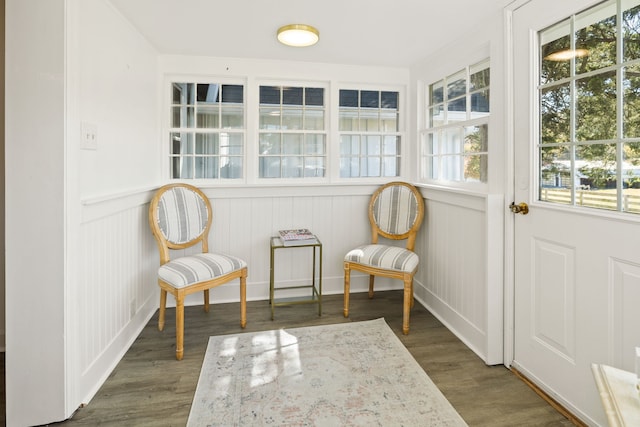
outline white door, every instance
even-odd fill
[[[583,44],[595,43],[590,31],[602,31],[589,26],[591,22],[610,24],[610,10],[616,23],[616,1],[584,13],[579,13],[598,3],[585,0],[534,0],[514,10],[513,17],[514,185],[515,203],[528,203],[529,214],[514,214],[514,333],[513,366],[582,420],[591,425],[606,425],[605,416],[591,372],[591,363],[603,363],[634,371],[634,346],[640,346],[640,206],[635,208],[632,190],[616,186],[618,181],[628,179],[626,169],[609,165],[607,175],[598,174],[606,168],[598,155],[613,161],[640,160],[638,139],[624,139],[625,134],[636,130],[621,130],[615,125],[639,108],[625,90],[640,86],[640,79],[631,78],[622,85],[615,83],[625,73],[614,63],[622,51],[615,48],[615,31],[607,54],[587,52],[591,61],[601,61],[608,54],[612,55],[614,64],[586,63],[584,57],[577,58],[574,71],[570,65],[572,61],[548,63],[542,72],[539,58],[551,52],[538,53],[540,44],[551,46],[556,37],[568,36],[556,44],[561,45],[578,31]],[[541,82],[548,86],[550,73],[560,72],[547,90],[538,88]],[[628,97],[624,104],[614,100],[622,94]],[[577,81],[570,77],[578,72],[585,73]],[[631,1],[621,0],[622,8],[629,8]],[[632,62],[628,70],[640,70],[640,66]],[[578,17],[573,24],[565,20],[574,14]],[[546,29],[544,38],[539,43],[539,33]],[[589,110],[600,104],[599,111]],[[585,53],[574,49],[577,56]]]

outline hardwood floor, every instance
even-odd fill
[[[212,305],[210,313],[204,313],[201,307],[186,307],[185,312],[185,354],[182,362],[174,359],[174,310],[168,310],[165,332],[157,331],[157,312],[105,383],[88,405],[78,410],[71,419],[55,425],[75,426],[185,426],[209,336],[245,332],[366,320],[383,317],[438,387],[470,426],[569,426],[573,424],[540,397],[504,366],[487,366],[470,350],[424,308],[417,303],[412,311],[410,335],[402,336],[402,291],[377,292],[373,300],[368,299],[366,293],[352,295],[349,320],[342,316],[342,295],[332,295],[323,297],[323,315],[319,317],[315,308],[303,305],[276,308],[274,321],[270,321],[270,309],[267,301],[249,302],[247,307],[248,319],[247,329],[242,330],[239,325],[239,304],[226,304]]]

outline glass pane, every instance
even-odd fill
[[[320,108],[315,108],[307,108],[304,113],[304,129],[309,130],[324,130],[324,109]]]
[[[438,179],[440,170],[439,163],[439,157],[427,156],[423,160],[422,166],[424,173],[424,178],[429,179]]]
[[[282,129],[295,130],[299,130],[303,128],[303,108],[283,108],[282,113]]]
[[[443,132],[441,141],[440,146],[441,154],[454,154],[463,153],[464,150],[462,134],[462,129],[458,128],[453,128],[451,129],[447,129]]]
[[[443,104],[438,105],[433,107],[429,109],[429,126],[432,127],[443,125],[445,122],[444,117],[444,113]]]
[[[359,115],[357,109],[345,108],[340,108],[339,113],[339,131],[359,131]]]
[[[281,162],[280,157],[269,157],[261,156],[259,159],[259,170],[260,178],[279,178],[281,175]]]
[[[381,130],[384,132],[398,132],[398,115],[397,110],[381,110],[380,114],[381,126]]]
[[[194,84],[190,83],[172,83],[172,104],[191,105],[195,104],[195,89]]]
[[[615,2],[608,2],[592,8],[576,16],[575,25],[577,29],[575,46],[577,52],[584,50],[587,54],[576,58],[576,74],[580,74],[599,69],[616,64],[616,6]]]
[[[182,133],[172,132],[170,134],[171,154],[193,154],[194,150],[194,135],[191,133]]]
[[[299,155],[303,153],[302,149],[303,139],[303,134],[283,134],[283,154],[294,154]]]
[[[441,157],[442,177],[444,180],[455,181],[461,181],[463,178],[463,157],[459,155],[450,155]]]
[[[365,132],[374,132],[379,130],[379,109],[361,109],[360,111],[359,130]]]
[[[260,155],[268,155],[279,154],[282,152],[281,141],[281,134],[265,133],[267,134],[260,134]]]
[[[464,153],[473,153],[488,152],[488,125],[484,124],[484,125],[471,126],[465,127],[465,138]]]
[[[447,85],[447,98],[450,100],[460,96],[466,94],[467,89],[466,84],[466,72],[461,72],[456,74],[449,77]]]
[[[381,138],[378,134],[374,136],[363,136],[363,154],[368,156],[375,155],[379,156],[381,153]]]
[[[242,157],[221,157],[219,162],[223,165],[220,170],[220,177],[227,179],[235,179],[242,178],[243,173],[242,168]]]
[[[384,168],[383,176],[388,177],[392,177],[399,176],[400,166],[400,159],[397,157],[387,157],[389,156],[383,158],[383,162]]]
[[[208,106],[199,106],[197,111],[197,128],[219,128],[220,123],[219,120],[219,109],[217,105],[212,107]]]
[[[383,149],[383,155],[391,155],[395,156],[400,155],[400,137],[396,136],[384,136]]]
[[[570,29],[570,21],[566,20],[551,27],[545,30],[540,34],[541,56],[541,62],[540,83],[545,84],[560,80],[570,76],[570,62],[574,54],[571,50]]]
[[[320,155],[325,155],[325,136],[321,134],[306,134],[305,137],[305,145],[304,154],[307,155],[311,154]]]
[[[575,184],[581,188],[589,189],[587,194],[582,194],[577,198],[576,203],[578,205],[615,210],[617,209],[616,184],[616,176],[617,172],[616,161],[616,144],[590,144],[576,147],[576,174],[577,178]]]
[[[472,113],[471,118],[483,117],[488,115],[490,110],[489,107],[489,88],[481,91],[471,94],[471,101],[470,110]]]
[[[366,177],[378,177],[382,175],[380,170],[381,166],[380,157],[366,157],[361,159],[361,176]]]
[[[280,87],[274,86],[260,86],[260,104],[272,104],[279,105],[281,104],[280,99]]]
[[[440,151],[437,148],[437,140],[436,138],[437,134],[433,133],[429,133],[425,135],[423,135],[423,153],[428,155],[431,154],[436,154]]]
[[[344,178],[355,177],[359,176],[359,157],[344,157],[340,159],[340,177]]]
[[[197,84],[197,100],[198,104],[207,103],[211,104],[219,102],[219,90],[220,86],[217,84]]]
[[[624,51],[623,60],[625,62],[640,58],[640,5],[635,6],[623,11],[623,17],[622,28],[624,41],[623,50]],[[623,2],[623,7],[625,3],[637,3],[637,0],[633,0],[631,1]]]
[[[541,90],[540,94],[541,110],[540,124],[541,128],[541,143],[550,143],[569,142],[571,137],[570,128],[571,102],[570,93],[570,87],[568,83],[563,85]]]
[[[304,157],[304,177],[325,177],[324,157]]]
[[[302,173],[303,163],[302,158],[298,156],[288,156],[282,158],[282,178],[297,178],[302,177]]]
[[[244,87],[241,85],[222,85],[222,103],[229,103],[244,104]]]
[[[358,90],[339,90],[339,107],[359,107],[358,100]]]
[[[466,109],[466,97],[462,97],[455,100],[451,101],[447,104],[447,123],[450,123],[467,120]]]
[[[260,124],[259,123],[260,129],[266,129],[273,130],[280,129],[280,107],[260,107],[260,118],[259,116]]]
[[[488,88],[490,84],[490,71],[489,67],[484,69],[470,74],[470,85],[469,90],[473,91],[484,88]]]
[[[636,137],[640,137],[640,63],[635,65],[623,68],[624,75],[623,86],[624,90],[623,99],[623,118],[624,116],[623,127],[624,137],[629,138]]]
[[[303,106],[303,87],[283,87],[282,92],[283,93],[282,102],[283,105],[288,105]]]
[[[196,169],[195,178],[199,179],[202,178],[206,178],[210,179],[214,178],[218,178],[218,157],[204,157],[197,156],[195,159],[195,165]]]
[[[242,155],[244,146],[243,139],[243,134],[239,133],[221,133],[219,137],[220,139],[220,154],[238,155]]]
[[[468,182],[486,182],[487,178],[487,154],[477,154],[479,155],[464,156],[464,180]]]
[[[324,106],[324,88],[305,88],[305,106]]]
[[[579,141],[587,141],[611,139],[615,137],[616,133],[616,88],[615,71],[611,71],[604,73],[595,75],[582,79],[576,80],[576,119],[577,123],[576,132],[576,139]]]
[[[221,111],[222,128],[229,129],[242,129],[244,126],[244,106],[226,105],[222,104]]]
[[[429,105],[433,105],[438,104],[444,102],[444,81],[440,81],[429,86]]]
[[[190,128],[194,127],[194,121],[195,111],[194,107],[172,107],[171,127],[176,128]]]
[[[383,91],[381,94],[381,108],[398,110],[398,92],[387,92]]]
[[[624,185],[622,205],[622,210],[627,212],[640,213],[640,142],[628,143],[623,145],[623,173]]]
[[[357,135],[350,136],[352,135],[341,135],[340,140],[340,156],[354,155],[358,155],[360,151],[360,146],[359,142],[361,137]]]
[[[171,162],[172,172],[172,178],[176,179],[180,178],[187,179],[192,179],[193,177],[194,166],[193,164],[194,158],[190,156],[185,156],[181,157],[173,157]]]
[[[196,135],[196,154],[219,154],[219,134],[204,134],[200,133]]]
[[[379,100],[379,96],[380,92],[376,91],[360,91],[360,107],[363,108],[376,108],[376,109],[380,107]]]

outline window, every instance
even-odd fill
[[[394,177],[400,175],[401,137],[399,131],[399,93],[391,91],[357,90],[345,90],[339,90],[339,121],[340,143],[340,177],[346,178],[361,177]]]
[[[421,174],[423,180],[463,182],[486,182],[488,167],[488,125],[490,109],[489,99],[490,91],[490,78],[489,59],[469,67],[430,85],[426,94],[428,108],[425,121],[426,125],[421,132]]]
[[[169,133],[170,151],[170,175],[172,179],[237,179],[243,177],[243,160],[245,133],[244,118],[244,86],[213,83],[177,83],[172,83],[170,126]]]
[[[539,140],[537,146],[538,157],[539,199],[546,202],[636,213],[640,213],[640,8],[638,0],[611,1],[597,5],[539,33],[540,59],[538,96],[539,102]]]
[[[326,172],[326,154],[325,103],[324,88],[309,87],[260,86],[259,101],[259,178],[301,178],[324,177]]]

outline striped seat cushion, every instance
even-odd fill
[[[346,261],[383,269],[399,271],[408,273],[412,272],[417,268],[419,261],[419,257],[413,252],[404,248],[379,244],[361,245],[347,253],[344,260]]]
[[[197,283],[207,281],[246,267],[245,261],[235,257],[226,255],[209,253],[204,253],[191,256],[187,256],[175,259],[161,266],[158,271],[158,278],[176,288],[182,288]]]

